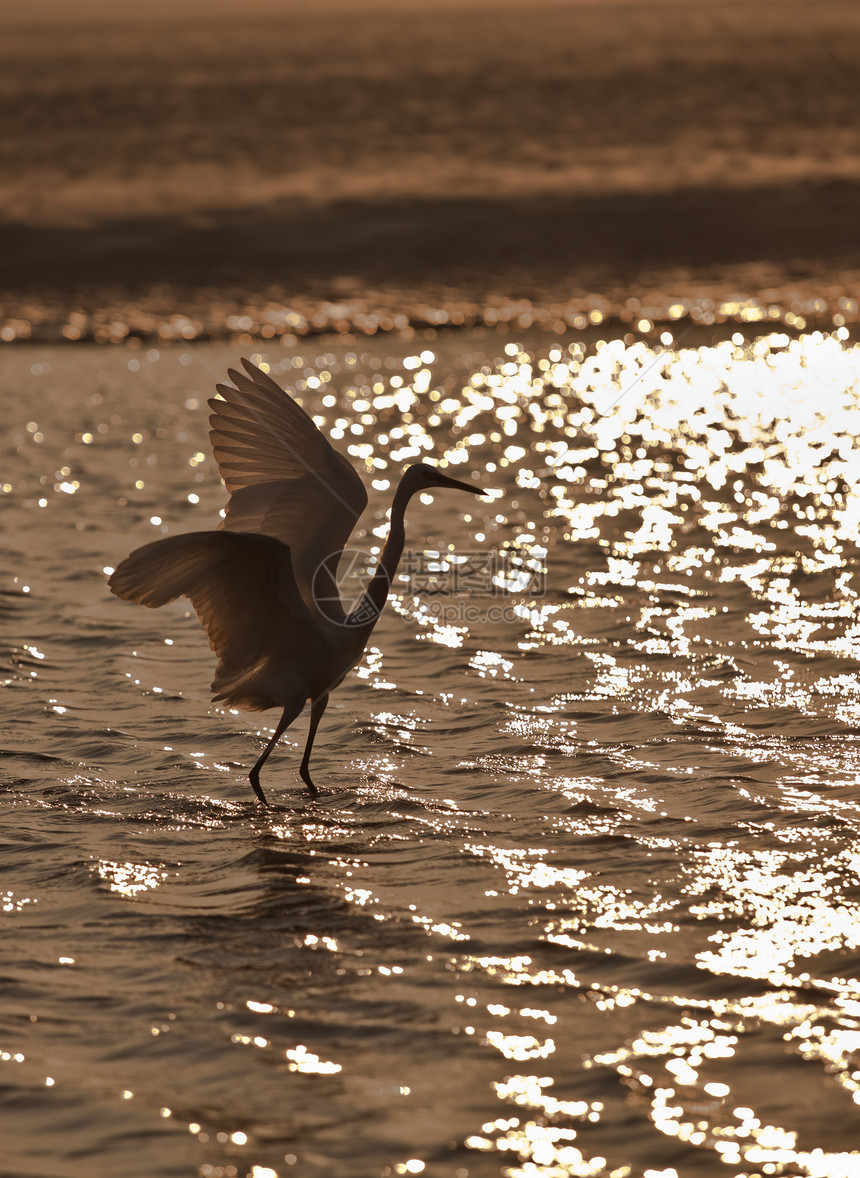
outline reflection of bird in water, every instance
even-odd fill
[[[262,370],[243,360],[248,376],[229,370],[234,386],[217,385],[223,399],[211,399],[210,437],[219,469],[230,496],[220,529],[170,537],[142,546],[121,562],[108,581],[113,594],[155,608],[184,595],[189,598],[219,659],[212,687],[215,700],[246,710],[284,709],[272,738],[252,770],[249,779],[258,798],[265,803],[259,772],[283,732],[311,700],[310,727],[299,773],[313,796],[317,792],[308,771],[314,737],[331,692],[359,660],[384,604],[404,546],[404,514],[410,498],[421,490],[449,487],[482,495],[480,489],[452,479],[423,463],[408,467],[397,488],[391,509],[389,534],[376,571],[356,609],[346,614],[339,596],[335,577],[342,550],[368,498],[353,466],[331,446],[309,416]]]

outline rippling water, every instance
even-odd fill
[[[394,481],[405,463],[427,456],[493,490],[483,506],[449,493],[410,507],[405,571],[362,666],[333,697],[314,751],[320,801],[310,802],[295,773],[306,727],[300,720],[266,767],[272,811],[258,809],[245,778],[275,717],[222,712],[207,702],[213,656],[182,603],[154,613],[108,597],[103,571],[144,540],[213,525],[225,498],[208,448],[205,397],[239,355],[225,344],[182,350],[17,347],[5,357],[2,491],[4,673],[1,1076],[7,1113],[2,1172],[17,1176],[441,1175],[447,1178],[783,1174],[836,1178],[860,1174],[860,721],[857,533],[860,522],[860,351],[842,332],[792,339],[779,333],[696,348],[677,344],[455,338],[419,344],[313,345],[256,353],[351,454],[374,490],[353,569],[373,563]]]

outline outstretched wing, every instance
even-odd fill
[[[288,547],[273,537],[210,531],[167,537],[142,546],[123,560],[108,580],[110,591],[121,598],[151,607],[161,606],[183,595],[189,598],[207,633],[211,647],[219,659],[212,687],[216,699],[256,711],[284,702],[271,696],[279,669],[291,663],[290,655],[300,654],[314,625],[295,583]]]
[[[222,528],[234,532],[254,532],[276,537],[289,546],[296,583],[310,611],[316,612],[313,582],[322,565],[326,576],[333,576],[345,544],[368,500],[363,484],[350,462],[335,450],[306,413],[265,372],[243,359],[247,375],[229,369],[232,385],[216,385],[223,400],[211,399],[210,438],[218,468],[230,495]],[[324,596],[331,597],[331,581],[325,582]]]

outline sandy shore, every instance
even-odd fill
[[[662,292],[670,299],[726,294],[762,299],[844,301],[857,293],[860,270],[860,124],[854,62],[860,54],[860,10],[840,1],[810,9],[797,1],[687,6],[676,0],[554,3],[409,9],[395,2],[358,13],[353,8],[270,12],[241,18],[216,11],[210,19],[160,16],[106,24],[92,0],[79,19],[16,25],[0,50],[0,313],[6,322],[57,321],[69,313],[235,313],[246,305],[361,301],[372,291],[390,304],[527,299],[539,304]]]

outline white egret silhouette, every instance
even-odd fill
[[[334,449],[307,414],[264,371],[243,359],[247,375],[228,370],[234,386],[217,384],[222,399],[210,399],[210,438],[219,470],[230,496],[220,529],[167,537],[140,547],[119,564],[107,583],[116,596],[154,608],[183,596],[189,597],[219,660],[211,687],[216,701],[249,711],[283,708],[273,736],[248,776],[257,798],[267,804],[259,779],[261,768],[285,730],[311,700],[310,726],[299,773],[313,797],[318,793],[308,770],[315,735],[331,693],[360,659],[385,602],[404,546],[404,514],[410,498],[421,490],[448,487],[481,495],[483,490],[450,478],[423,462],[406,468],[394,495],[388,535],[377,569],[356,609],[346,614],[337,591],[336,572],[343,548],[367,501],[367,493],[349,461]]]

